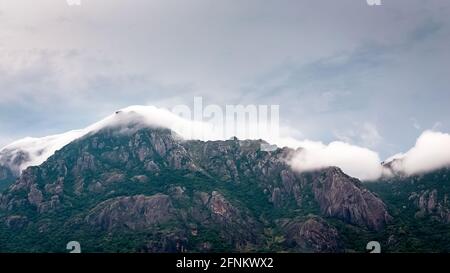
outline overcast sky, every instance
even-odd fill
[[[68,6],[65,0],[0,0],[0,146],[24,136],[42,136],[85,127],[119,108],[137,104],[147,104],[170,107],[180,103],[192,104],[194,96],[203,96],[206,104],[280,104],[281,123],[296,130],[295,137],[327,142],[339,140],[377,150],[383,158],[409,149],[426,128],[449,133],[450,98],[450,0],[382,0],[383,6],[368,6],[365,0],[177,0],[82,0],[81,6]]]

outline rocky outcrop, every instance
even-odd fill
[[[126,228],[132,230],[143,230],[151,227],[157,224],[161,224],[167,222],[175,217],[173,207],[171,202],[169,196],[161,194],[157,194],[152,196],[139,195],[128,197],[119,197],[104,201],[91,210],[85,220],[91,225],[95,227],[99,227],[106,230],[112,230],[118,228]]]
[[[61,196],[63,195],[64,183],[64,179],[61,177],[52,183],[51,181],[42,186],[39,182],[47,177],[36,167],[30,167],[24,171],[19,179],[11,186],[7,192],[0,197],[0,208],[10,211],[23,208],[25,206],[30,206],[35,209],[39,213],[44,213],[55,210],[61,205]]]
[[[448,195],[444,194],[440,199],[437,189],[432,189],[430,190],[424,190],[418,193],[416,192],[411,193],[408,199],[413,202],[413,203],[418,209],[416,214],[416,218],[421,218],[427,216],[431,216],[440,221],[446,223],[450,223],[450,210],[449,205]]]
[[[340,238],[337,229],[329,225],[326,221],[319,217],[311,217],[305,221],[299,220],[295,220],[283,225],[283,229],[287,238],[287,243],[297,245],[302,250],[308,252],[331,253],[343,251]]]
[[[41,191],[37,188],[36,184],[32,184],[34,185],[31,185],[30,190],[28,194],[28,199],[29,203],[37,207],[39,207],[41,204],[43,200],[43,195]]]
[[[242,205],[238,207],[225,198],[223,194],[217,191],[210,192],[212,193],[200,192],[196,192],[194,195],[194,203],[196,204],[190,212],[190,216],[205,227],[214,228],[220,227],[220,234],[236,247],[236,249],[244,249],[250,245],[259,243],[261,239],[262,225],[250,215],[249,211],[244,207]],[[195,227],[194,232],[197,236],[198,231]],[[206,210],[201,209],[206,207]]]
[[[233,217],[237,218],[238,211],[227,201],[223,195],[216,191],[213,191],[210,198],[209,199],[208,206],[214,215],[216,215],[218,218],[223,219],[226,221],[231,221]]]
[[[382,200],[369,191],[363,188],[359,180],[350,177],[345,174],[338,168],[329,168],[315,174],[313,181],[313,190],[315,198],[319,205],[321,210],[324,215],[341,219],[349,223],[361,226],[365,226],[371,229],[380,230],[390,221],[391,217],[388,212],[385,205]]]

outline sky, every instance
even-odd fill
[[[171,107],[178,104],[192,104],[195,96],[202,96],[205,104],[280,104],[280,122],[291,128],[295,139],[308,139],[328,143],[336,140],[377,151],[382,159],[409,150],[426,129],[449,133],[450,99],[450,1],[434,0],[383,0],[381,6],[368,6],[365,0],[264,0],[151,0],[81,0],[81,6],[69,6],[65,0],[9,0],[1,0],[0,5],[0,147],[25,136],[40,137],[85,127],[122,108],[132,105],[155,105],[159,107]]]

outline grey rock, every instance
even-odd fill
[[[171,202],[169,196],[161,194],[151,196],[139,195],[128,197],[119,197],[107,200],[101,203],[91,210],[85,220],[90,224],[108,230],[112,230],[116,228],[125,227],[131,230],[143,230],[157,224],[160,224],[166,222],[175,217],[173,207]]]
[[[288,243],[294,243],[302,250],[308,252],[317,252],[321,253],[332,252],[340,252],[343,250],[340,242],[341,241],[337,229],[329,225],[326,221],[319,217],[311,217],[304,221],[296,220],[286,223],[283,228],[286,234]]]
[[[392,218],[389,214],[385,205],[382,200],[369,191],[363,188],[358,180],[350,177],[345,174],[338,168],[329,168],[317,173],[313,183],[313,190],[315,198],[319,205],[323,214],[327,216],[336,217],[341,219],[349,223],[367,227],[371,229],[378,230],[382,229]]]
[[[37,207],[39,207],[41,204],[43,200],[43,195],[41,191],[39,190],[35,184],[34,184],[30,186],[30,191],[28,194],[28,199],[29,203]]]

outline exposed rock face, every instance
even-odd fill
[[[312,217],[304,221],[295,221],[287,223],[284,227],[287,237],[288,243],[294,243],[307,252],[338,252],[342,251],[342,245],[340,244],[340,240],[338,232],[335,228],[329,225],[326,221],[319,217]]]
[[[101,203],[92,210],[86,218],[86,221],[90,224],[107,230],[111,230],[118,228],[125,227],[132,230],[142,230],[151,227],[156,224],[161,224],[169,220],[174,218],[172,203],[167,195],[158,194],[151,196],[138,195],[130,197],[120,197],[108,200]]]
[[[28,195],[28,199],[29,203],[38,207],[40,206],[43,200],[43,195],[41,191],[39,190],[35,184],[34,184],[32,185],[31,185],[29,194]]]
[[[363,188],[358,180],[350,177],[345,174],[338,168],[329,168],[316,175],[313,184],[313,189],[315,197],[324,215],[340,218],[347,222],[358,225],[365,226],[372,229],[379,230],[384,227],[384,225],[390,221],[391,217],[388,213],[385,205],[379,198],[369,191]]]
[[[257,244],[261,239],[262,225],[255,220],[250,214],[248,210],[244,208],[234,206],[230,201],[225,198],[223,194],[217,191],[210,192],[212,193],[200,192],[196,192],[194,196],[194,203],[196,204],[189,213],[191,218],[200,223],[206,227],[220,226],[221,228],[220,235],[227,239],[228,242],[233,244],[236,249],[242,250],[252,244]],[[196,234],[195,236],[199,235],[196,227],[192,230]]]
[[[30,167],[22,173],[21,177],[13,184],[7,192],[0,197],[0,208],[2,208],[11,211],[15,209],[19,209],[24,206],[29,205],[36,209],[37,212],[42,213],[53,211],[59,207],[60,203],[60,198],[63,194],[63,190],[64,180],[61,178],[53,183],[49,183],[44,186],[40,185],[39,181],[46,176],[36,167]],[[26,196],[23,196],[22,192],[27,192]],[[46,198],[43,196],[45,195],[49,196]]]
[[[440,199],[437,189],[433,189],[431,190],[425,190],[418,193],[414,192],[409,196],[409,200],[413,202],[414,204],[419,210],[416,214],[417,219],[418,218],[426,216],[431,216],[440,221],[446,223],[450,223],[450,211],[449,204],[448,195],[443,195]]]
[[[223,219],[227,220],[231,220],[232,216],[236,213],[236,209],[225,199],[223,195],[216,191],[212,192],[212,193],[208,203],[209,207],[214,214]]]

